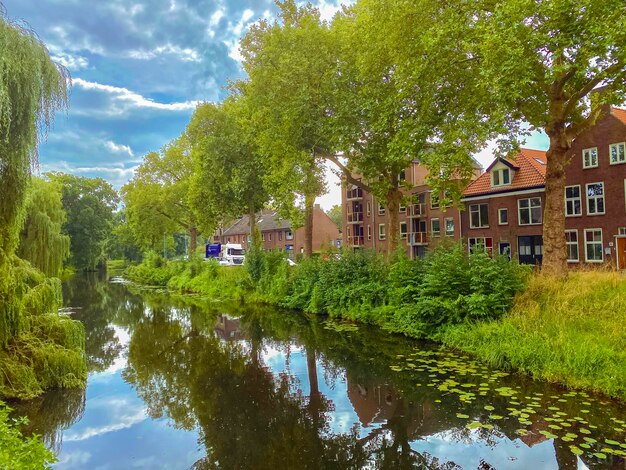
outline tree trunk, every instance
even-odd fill
[[[565,236],[565,206],[564,195],[566,179],[565,171],[568,153],[570,149],[564,131],[550,135],[550,147],[547,153],[546,184],[545,191],[545,207],[543,217],[543,235],[544,251],[542,271],[547,274],[562,277],[567,273],[567,258]]]
[[[308,258],[312,257],[313,251],[313,216],[315,196],[314,194],[307,193],[305,196],[305,214],[304,227],[305,231],[304,250],[304,257]]]
[[[401,191],[397,187],[392,189],[387,193],[386,204],[386,209],[389,215],[388,220],[387,233],[388,231],[387,255],[391,258],[398,248],[400,239],[399,224],[399,208],[402,197]]]
[[[198,232],[197,227],[194,226],[190,228],[189,233],[190,239],[190,243],[188,255],[191,257],[191,256],[195,255],[197,247],[197,240]]]

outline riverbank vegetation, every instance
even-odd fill
[[[626,285],[619,274],[607,272],[574,272],[565,280],[531,273],[529,268],[500,257],[491,258],[482,252],[467,255],[460,245],[437,249],[424,260],[411,261],[399,255],[390,262],[372,252],[345,253],[341,258],[332,256],[304,260],[297,267],[288,266],[282,252],[257,252],[248,257],[246,268],[226,267],[197,259],[190,262],[165,261],[153,253],[141,265],[129,267],[125,275],[135,282],[165,287],[180,293],[194,293],[208,296],[215,300],[243,300],[264,303],[312,313],[327,315],[338,320],[374,324],[389,332],[438,341],[448,346],[474,354],[483,361],[500,368],[517,370],[535,377],[576,387],[600,391],[615,397],[626,398],[626,329]]]

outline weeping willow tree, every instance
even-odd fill
[[[40,135],[48,131],[56,111],[67,106],[67,92],[69,77],[66,70],[52,61],[47,50],[33,32],[8,20],[0,3],[0,186],[2,193],[0,200],[0,396],[32,397],[49,387],[73,387],[83,383],[86,377],[86,365],[84,351],[84,331],[81,324],[56,314],[61,298],[60,282],[56,279],[47,278],[39,271],[16,256],[25,214],[28,187],[31,177],[31,171],[37,161],[37,146]]]
[[[62,232],[62,227],[66,220],[66,216],[61,199],[62,195],[60,186],[56,183],[39,178],[33,178],[28,192],[25,222],[21,232],[18,253],[19,257],[28,261],[48,276],[58,277],[62,270],[64,261],[70,256],[70,237]]]

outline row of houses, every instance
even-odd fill
[[[483,173],[477,166],[473,179],[463,192],[462,208],[442,207],[426,183],[427,171],[418,161],[413,162],[403,175],[411,189],[405,191],[406,203],[399,208],[399,228],[403,245],[411,258],[421,257],[444,240],[463,240],[470,250],[479,244],[492,253],[500,253],[530,264],[540,264],[543,256],[543,217],[545,202],[546,168],[546,151],[523,148],[517,154],[502,158],[496,158]],[[565,206],[566,226],[565,234],[569,263],[573,265],[610,263],[620,269],[626,269],[626,110],[608,106],[601,119],[573,142],[570,162],[566,172]],[[374,196],[349,184],[342,189],[342,203],[344,215],[344,244],[353,249],[366,248],[385,251],[388,243],[386,230],[389,215]]]

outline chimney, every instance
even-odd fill
[[[319,204],[314,204],[314,209],[321,210],[321,205]]]

